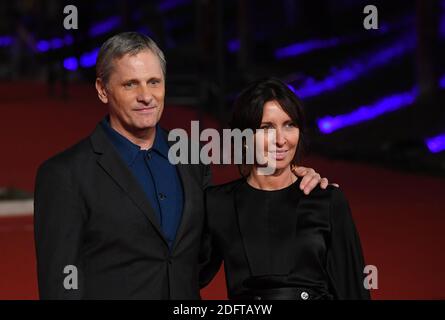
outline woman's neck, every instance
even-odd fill
[[[251,172],[246,181],[253,187],[258,189],[267,190],[277,190],[285,188],[294,183],[298,179],[291,170],[290,166],[282,169],[276,170],[275,174],[269,175],[262,175],[258,174],[258,167],[253,167]]]

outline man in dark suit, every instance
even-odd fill
[[[99,99],[109,107],[109,114],[97,126],[91,135],[74,146],[44,162],[37,172],[35,195],[35,237],[40,298],[47,299],[199,299],[198,258],[204,215],[203,191],[210,183],[210,172],[207,166],[182,164],[172,165],[168,159],[169,143],[165,132],[158,125],[164,106],[166,62],[163,53],[151,39],[138,33],[127,32],[116,35],[105,42],[98,54],[96,87]],[[306,190],[310,190],[321,181],[324,187],[328,181],[322,178],[312,169],[300,168]]]

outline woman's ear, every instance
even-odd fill
[[[98,94],[99,99],[104,103],[108,103],[107,91],[106,86],[102,80],[101,78],[96,78],[95,86]]]

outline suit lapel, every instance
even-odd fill
[[[182,184],[184,204],[183,202],[183,210],[180,224],[178,228],[173,247],[173,251],[175,251],[183,238],[190,228],[197,228],[192,223],[193,214],[194,210],[193,206],[194,202],[194,197],[196,193],[203,193],[201,187],[197,187],[197,185],[190,172],[191,166],[188,164],[179,163],[175,165]],[[174,141],[168,141],[168,132],[163,129],[162,128],[162,132],[170,147],[177,142]],[[189,151],[189,155],[188,159],[190,164],[190,148]],[[199,199],[203,199],[200,196]]]
[[[165,243],[167,243],[154,212],[143,190],[129,169],[119,157],[117,153],[113,148],[111,144],[108,140],[105,133],[99,124],[91,136],[91,140],[94,150],[99,156],[97,162],[126,193],[128,196],[140,210],[144,216],[148,219]]]
[[[173,250],[175,250],[178,245],[183,237],[187,232],[188,229],[191,225],[192,214],[193,210],[192,205],[192,200],[195,192],[202,192],[201,189],[195,191],[195,187],[192,182],[192,178],[190,175],[189,169],[187,164],[177,164],[176,167],[178,171],[182,184],[183,188],[183,198],[184,200],[182,217],[175,239]]]

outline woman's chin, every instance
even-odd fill
[[[292,162],[286,159],[280,160],[276,159],[278,160],[274,160],[270,161],[270,160],[267,162],[268,166],[272,167],[276,170],[280,170],[288,168],[290,168],[290,163]]]
[[[282,170],[288,168],[290,168],[290,162],[286,162],[285,164],[282,164],[278,162],[277,161],[276,170]]]

